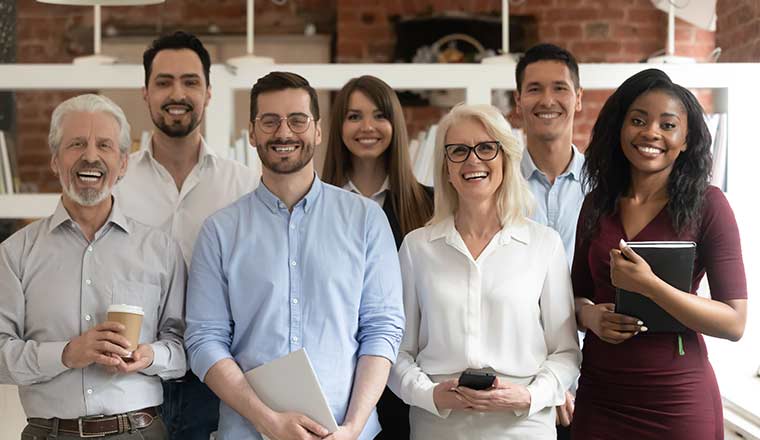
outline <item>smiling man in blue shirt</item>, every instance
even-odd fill
[[[400,272],[393,236],[382,210],[371,201],[332,186],[323,184],[314,173],[313,152],[321,137],[316,93],[304,78],[290,72],[273,72],[258,80],[251,90],[250,141],[256,146],[263,165],[261,184],[256,190],[208,218],[195,245],[187,296],[187,347],[192,369],[221,399],[219,434],[220,439],[262,438],[321,438],[328,434],[325,428],[301,414],[273,411],[260,400],[242,373],[305,347],[340,429],[328,439],[372,439],[380,430],[374,407],[385,385],[391,364],[395,360],[404,325]]]

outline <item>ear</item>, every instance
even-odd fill
[[[121,159],[121,163],[119,169],[118,179],[119,179],[123,178],[126,173],[128,166],[129,157],[129,153],[123,153],[125,154],[120,154]]]
[[[322,138],[322,134],[320,121],[316,121],[314,122],[315,126],[315,138],[314,145],[315,147],[321,143]]]
[[[59,167],[57,157],[57,155],[51,155],[50,167],[54,175],[57,176],[59,175]]]
[[[518,116],[522,116],[521,108],[520,103],[520,98],[521,96],[518,90],[514,90],[516,91],[513,91],[513,96],[515,103],[515,112]]]
[[[207,107],[212,95],[212,92],[210,84],[206,89],[204,104],[204,107]]]
[[[256,139],[254,122],[250,121],[249,120],[248,131],[249,135],[248,139],[250,144],[254,147],[258,146]]]
[[[576,112],[580,112],[582,109],[582,104],[583,88],[579,87],[577,91],[577,97],[575,109]]]
[[[148,87],[144,86],[141,88],[143,100],[147,103],[148,103],[148,95],[147,88]]]

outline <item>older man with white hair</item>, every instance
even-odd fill
[[[29,419],[21,439],[104,437],[111,439],[166,439],[166,428],[154,408],[163,402],[161,380],[184,375],[186,364],[183,342],[184,323],[182,318],[186,272],[179,245],[166,234],[124,216],[110,191],[126,171],[130,144],[129,125],[122,110],[109,99],[88,93],[63,102],[53,111],[49,139],[52,154],[51,167],[60,180],[63,194],[54,214],[24,227],[0,245],[0,383],[18,385],[22,404]],[[125,325],[107,320],[107,308],[114,303],[140,306],[144,313],[138,346],[133,347],[124,335]]]

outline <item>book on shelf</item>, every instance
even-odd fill
[[[4,131],[0,131],[0,193],[5,194],[14,194],[15,178],[12,170],[10,153],[6,136]]]
[[[679,241],[650,241],[648,242],[628,242],[627,245],[647,262],[655,275],[670,285],[684,292],[691,292],[693,268],[696,250],[695,242]],[[686,330],[685,326],[650,299],[638,293],[618,288],[616,292],[615,303],[615,312],[640,319],[648,329],[648,332],[657,333],[669,332],[680,333]]]

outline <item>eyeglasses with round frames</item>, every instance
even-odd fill
[[[483,161],[490,161],[496,158],[501,148],[500,142],[496,141],[485,141],[472,146],[461,144],[447,144],[444,146],[446,158],[453,163],[460,163],[466,161],[469,157],[471,152],[475,153],[476,157]]]
[[[253,119],[258,122],[258,126],[264,133],[269,134],[275,133],[280,127],[283,120],[286,121],[289,128],[293,133],[298,134],[304,133],[308,129],[313,118],[312,117],[302,113],[294,113],[284,117],[273,114],[267,114]]]

